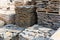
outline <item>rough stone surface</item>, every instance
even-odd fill
[[[35,25],[26,29],[21,33],[19,35],[19,40],[45,40],[48,39],[46,40],[50,39],[48,38],[51,37],[51,36],[55,31],[49,28],[47,28],[37,25]]]

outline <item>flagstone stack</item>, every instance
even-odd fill
[[[59,18],[60,20],[59,7],[59,0],[39,0],[41,1],[37,1],[36,7],[38,8],[36,9],[38,20],[38,24],[41,25],[55,29],[57,29],[60,25],[59,26],[60,23],[59,24],[58,19],[60,21]]]
[[[15,24],[23,27],[28,27],[34,25],[36,22],[36,15],[35,10],[33,5],[29,6],[30,5],[26,6],[20,6],[16,7],[16,14],[15,18],[16,16],[15,20]]]

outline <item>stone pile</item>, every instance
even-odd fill
[[[16,9],[16,14],[15,18],[16,16],[15,20],[15,24],[20,26],[23,27],[29,27],[36,23],[36,15],[34,6],[32,4],[31,6],[27,5],[28,6],[20,6],[16,7],[15,11]]]
[[[51,28],[56,29],[60,26],[59,24],[60,24],[58,21],[59,20],[60,22],[59,18],[60,20],[60,18],[59,14],[60,16],[59,11],[59,0],[39,0],[41,1],[37,1],[36,7],[38,8],[36,9],[38,20],[38,24]]]

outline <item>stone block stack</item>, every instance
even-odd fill
[[[30,5],[26,6],[20,6],[16,7],[15,11],[16,9],[16,14],[15,18],[16,16],[15,20],[15,24],[20,26],[23,27],[27,27],[31,26],[36,23],[36,18],[35,14],[36,16],[35,10],[33,5],[28,6]]]
[[[59,16],[60,14],[59,14],[59,0],[40,0],[40,1],[37,1],[36,7],[37,7],[36,12],[37,12],[38,22],[39,25],[42,25],[47,27],[56,28],[57,27],[58,28],[60,26],[59,24],[60,24],[58,21],[56,22],[56,20],[59,20],[60,19],[60,16]],[[57,23],[59,23],[57,24]],[[57,26],[55,27],[55,26]],[[52,16],[53,16],[53,17]],[[58,17],[57,16],[58,16]],[[57,17],[57,18],[56,17]],[[55,21],[55,22],[54,21]],[[59,25],[59,26],[58,26]]]

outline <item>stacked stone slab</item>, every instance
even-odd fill
[[[16,14],[15,18],[16,16],[15,20],[15,24],[20,26],[23,27],[27,27],[31,26],[36,23],[36,18],[35,14],[36,16],[35,10],[33,5],[29,6],[30,5],[26,6],[20,6],[16,7]]]
[[[37,11],[36,9],[38,20],[38,24],[48,27],[50,27],[54,29],[57,29],[60,25],[59,26],[60,23],[56,20],[59,20],[60,19],[59,16],[60,18],[59,14],[60,16],[59,11],[59,0],[39,0],[41,1],[37,1],[36,8],[37,6]],[[56,17],[57,15],[57,19]],[[54,21],[55,21],[55,22],[54,23]]]
[[[0,40],[19,40],[18,34],[21,32],[23,32],[21,31],[25,29],[12,24],[8,24],[8,25],[3,26],[5,27],[0,28]]]
[[[37,25],[35,25],[26,29],[21,33],[19,35],[19,40],[50,40],[48,39],[55,31],[49,28],[47,28]]]

